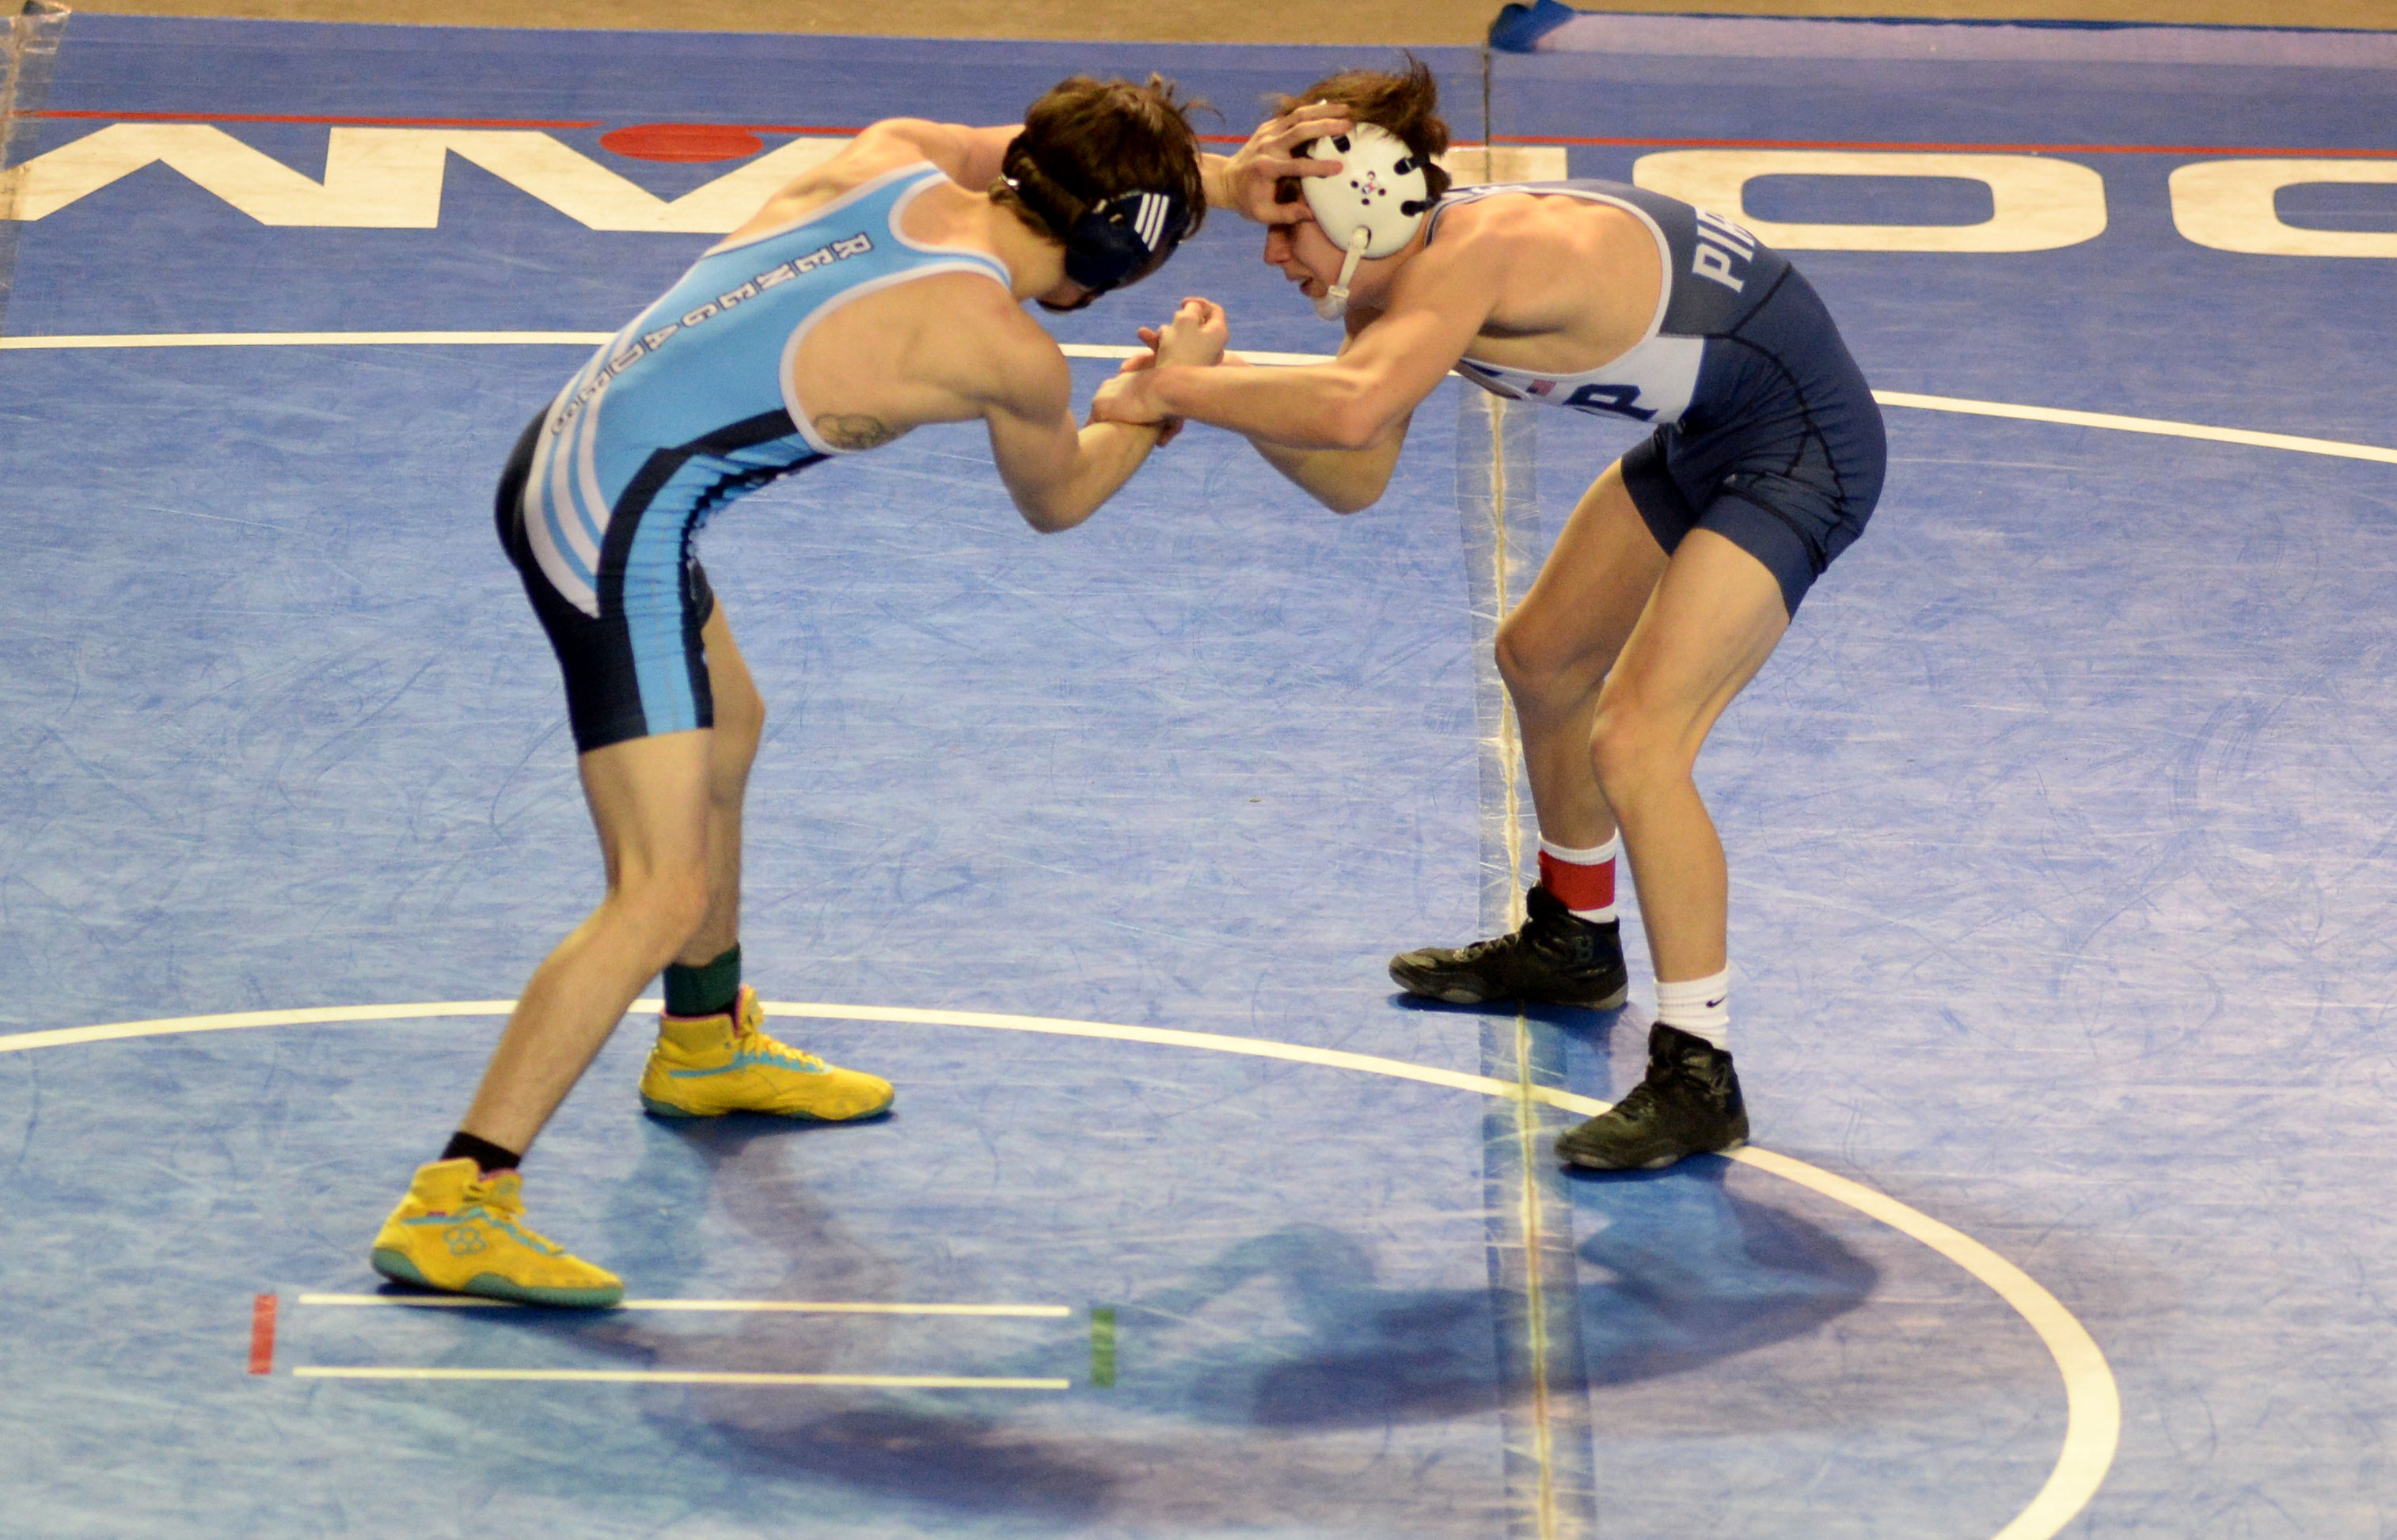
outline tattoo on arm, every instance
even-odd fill
[[[817,416],[813,423],[821,437],[836,448],[846,451],[867,450],[889,443],[903,435],[901,431],[891,428],[873,416],[859,414],[827,414]]]

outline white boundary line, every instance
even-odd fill
[[[2065,1382],[2068,1423],[2057,1462],[2034,1498],[1992,1540],[2049,1540],[2085,1507],[2110,1469],[2121,1434],[2120,1388],[2097,1343],[2063,1305],[2020,1268],[1968,1236],[1882,1193],[1792,1158],[1749,1147],[1730,1158],[1805,1188],[1899,1230],[1944,1256],[1990,1289],[2026,1321],[2050,1352]],[[1366,1072],[1505,1098],[1520,1098],[1525,1088],[1515,1082],[1346,1051],[1222,1034],[1003,1014],[775,1001],[764,1008],[779,1016],[998,1029],[1192,1048]],[[328,1007],[151,1019],[0,1036],[0,1053],[217,1030],[507,1015],[513,1001]],[[935,1377],[679,1374],[625,1372],[373,1369],[298,1369],[303,1377],[584,1380],[671,1383],[882,1385],[893,1387],[1065,1388],[1067,1381],[959,1381]],[[1609,1103],[1534,1085],[1535,1099],[1588,1117],[1603,1112]],[[659,1000],[640,1000],[631,1009],[646,1012],[663,1007]]]
[[[2397,464],[2397,448],[2238,429],[2214,427],[2162,419],[1876,390],[1876,401],[1888,405],[2207,441],[2393,464]]]
[[[560,1382],[569,1383],[663,1384],[765,1387],[863,1387],[887,1388],[947,1388],[1066,1391],[1071,1387],[1068,1379],[928,1375],[899,1375],[675,1371],[605,1371],[448,1368],[296,1366],[292,1377],[306,1379]]]
[[[612,333],[568,331],[411,331],[408,332],[290,332],[89,335],[0,337],[0,352],[294,346],[575,345],[595,347],[610,339]],[[1875,391],[1876,401],[1887,405],[2215,442],[2397,465],[2397,448],[2148,418],[1888,391]],[[1061,346],[1068,357],[1120,360],[1147,351],[1132,347],[1068,343]],[[1236,355],[1256,365],[1294,365],[1329,362],[1330,355],[1281,352],[1239,352]]]
[[[637,1298],[622,1300],[611,1309],[630,1311],[751,1312],[1063,1319],[1072,1315],[1070,1307],[1041,1305],[841,1302],[679,1298]],[[442,1294],[375,1294],[303,1293],[295,1297],[299,1306],[381,1308],[523,1308],[512,1301],[476,1296]]]

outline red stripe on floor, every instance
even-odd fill
[[[254,1298],[248,1371],[253,1375],[272,1374],[277,1307],[276,1294],[261,1294]]]

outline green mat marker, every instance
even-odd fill
[[[1116,1379],[1116,1312],[1114,1308],[1093,1306],[1091,1312],[1091,1384],[1097,1388],[1112,1387]]]

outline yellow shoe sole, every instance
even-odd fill
[[[370,1264],[377,1272],[395,1281],[433,1292],[462,1294],[533,1306],[575,1308],[609,1308],[621,1303],[623,1293],[622,1285],[583,1288],[526,1286],[494,1273],[478,1273],[454,1288],[445,1289],[427,1279],[410,1259],[397,1250],[378,1246],[370,1252]]]

